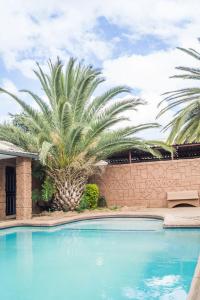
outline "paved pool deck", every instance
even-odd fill
[[[192,207],[172,208],[174,209],[164,208],[145,208],[123,207],[119,209],[106,209],[90,211],[86,211],[81,213],[73,212],[69,212],[65,213],[61,212],[50,213],[45,215],[33,216],[32,219],[22,220],[10,219],[4,220],[0,220],[0,229],[12,227],[17,226],[53,226],[70,222],[80,220],[96,218],[109,217],[149,217],[163,219],[163,224],[164,228],[193,227],[200,227],[200,208]]]

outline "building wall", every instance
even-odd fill
[[[138,163],[119,165],[108,165],[100,178],[95,178],[95,181],[99,184],[101,195],[105,195],[108,205],[127,206],[158,207],[167,207],[167,197],[166,192],[171,191],[198,190],[200,194],[200,159],[184,159],[186,160],[181,160]]]

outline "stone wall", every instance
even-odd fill
[[[200,159],[186,159],[184,160],[176,160],[153,162],[138,163],[119,165],[108,165],[100,178],[95,178],[95,181],[99,184],[101,195],[105,195],[108,205],[127,206],[158,207],[167,207],[167,200],[166,193],[169,191],[198,190],[200,193]]]

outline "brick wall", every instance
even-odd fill
[[[95,179],[100,188],[101,195],[105,195],[108,205],[129,206],[156,207],[167,207],[166,192],[171,191],[196,190],[200,191],[200,159],[188,159],[182,160],[152,162],[119,165],[108,165],[101,177]]]
[[[31,163],[31,159],[27,158],[17,157],[16,160],[16,184],[17,188],[16,193],[16,218],[19,219],[30,219],[32,216],[32,178]]]

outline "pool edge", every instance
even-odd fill
[[[164,216],[151,214],[144,214],[126,213],[122,212],[124,213],[107,213],[90,215],[76,216],[68,217],[60,219],[52,220],[43,220],[45,221],[39,220],[41,221],[33,220],[26,220],[22,221],[18,220],[14,220],[0,223],[0,230],[17,227],[52,227],[62,225],[79,221],[106,218],[115,218],[119,217],[126,218],[149,218],[153,219],[162,220],[164,221]],[[164,223],[163,224],[164,227]]]
[[[62,225],[73,222],[77,221],[94,219],[118,217],[147,218],[158,219],[163,221],[163,229],[184,228],[200,228],[200,223],[188,223],[187,220],[183,219],[180,221],[175,215],[173,220],[169,220],[167,214],[158,213],[138,212],[97,212],[92,214],[90,213],[83,213],[83,215],[66,216],[58,218],[47,220],[35,219],[33,218],[29,220],[12,220],[0,221],[0,230],[15,227],[22,227],[26,226],[35,227],[50,227]]]
[[[191,283],[189,292],[186,300],[199,300],[200,298],[200,256],[199,256],[196,266],[195,270]]]

